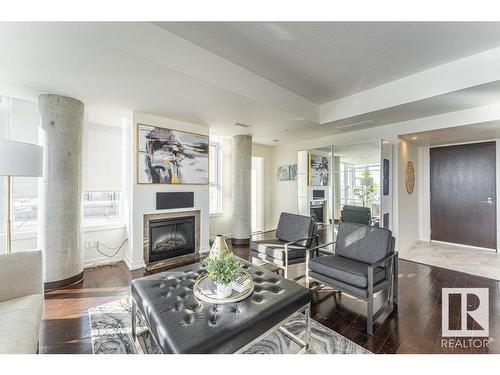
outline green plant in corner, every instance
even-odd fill
[[[238,278],[242,273],[243,262],[239,261],[235,258],[233,254],[229,254],[227,255],[222,255],[218,257],[209,257],[204,263],[209,278],[213,280],[217,284],[227,286]]]
[[[361,182],[361,188],[354,189],[355,195],[362,201],[363,207],[369,206],[373,201],[376,190],[378,186],[375,182],[374,184],[371,172],[367,168],[361,174],[362,177],[360,178]]]

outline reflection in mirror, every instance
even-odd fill
[[[353,221],[371,225],[378,225],[380,218],[380,141],[374,141],[343,145],[333,145],[333,152],[334,216],[335,224],[338,224],[342,218],[346,221]],[[365,207],[369,209],[369,213],[365,215],[360,215],[359,210],[353,209],[350,212],[349,207],[344,211],[344,206],[350,206]]]
[[[298,151],[298,166],[297,170],[298,192],[298,214],[309,216],[316,222],[325,225],[333,224],[333,208],[331,182],[332,184],[331,171],[332,160],[331,157],[331,147],[328,146],[320,148]]]

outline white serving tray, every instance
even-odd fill
[[[198,277],[194,285],[193,290],[195,296],[202,301],[214,304],[222,304],[235,303],[243,300],[252,294],[254,290],[254,284],[250,274],[244,271],[244,274],[249,280],[248,286],[241,292],[236,291],[233,287],[232,294],[228,297],[219,297],[214,294],[206,294],[202,291],[207,287],[210,289],[215,290],[215,283],[205,274]]]

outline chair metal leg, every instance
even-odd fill
[[[132,298],[132,310],[131,314],[132,314],[131,318],[132,322],[132,337],[135,342],[136,338],[136,324],[137,308],[136,303],[133,297]]]
[[[373,294],[371,294],[369,293],[367,309],[367,332],[369,335],[373,335]]]
[[[306,309],[304,313],[305,315],[305,331],[303,339],[306,345],[305,344],[305,349],[306,351],[309,347],[311,335],[311,324],[310,311],[310,307]]]
[[[285,244],[284,249],[284,278],[288,278],[288,246],[289,245]]]
[[[398,289],[399,281],[398,262],[398,253],[396,253],[394,259],[394,278],[393,285],[394,283],[393,290],[393,304],[399,305],[398,304],[398,294],[399,296]]]
[[[369,268],[368,271],[368,284],[367,317],[367,332],[369,335],[373,335],[373,306],[374,302],[373,297],[373,268]]]
[[[305,271],[305,286],[308,290],[310,285],[309,270],[309,266],[308,268],[309,263],[310,255],[309,251],[306,250],[306,254]]]

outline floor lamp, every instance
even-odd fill
[[[0,139],[0,176],[7,176],[8,180],[8,189],[7,193],[8,197],[7,210],[7,228],[6,233],[7,253],[12,252],[12,177],[16,176],[31,177],[41,177],[43,168],[43,148],[33,144],[17,142]]]

